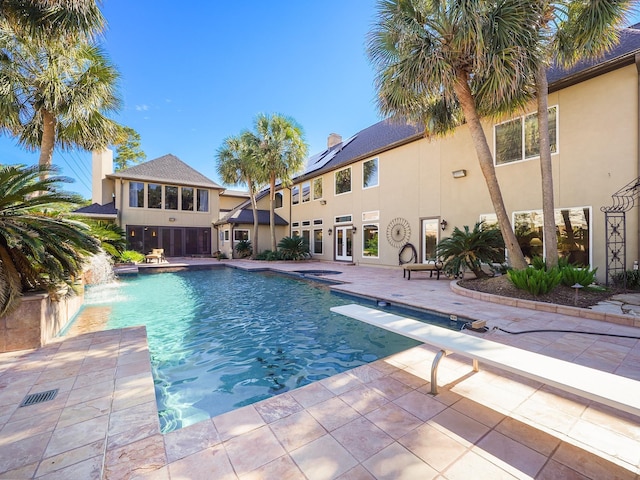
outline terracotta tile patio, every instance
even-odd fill
[[[145,328],[137,328],[71,334],[39,350],[0,354],[0,479],[200,479],[494,479],[529,478],[552,479],[640,479],[640,419],[501,371],[483,368],[475,374],[469,362],[450,356],[440,365],[441,394],[430,396],[429,373],[435,350],[421,346],[165,435],[160,434]],[[341,270],[339,290],[489,321],[489,325],[516,330],[557,327],[639,336],[639,328],[541,311],[522,309],[458,296],[450,290],[448,281],[418,276],[406,282],[397,270],[330,264],[330,270]],[[640,341],[631,339],[550,333],[513,336],[493,331],[488,338],[640,380]],[[17,407],[27,394],[58,388],[55,400],[26,407]],[[328,264],[268,264],[282,270],[326,269]],[[234,266],[251,269],[257,264],[234,261]]]

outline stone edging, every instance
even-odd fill
[[[453,292],[459,295],[484,301],[510,306],[554,313],[594,320],[603,321],[620,325],[636,327],[640,327],[640,319],[628,316],[595,311],[588,309],[520,299],[507,297],[466,289],[458,285],[458,280],[450,281],[450,287]]]

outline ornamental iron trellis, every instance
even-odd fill
[[[640,177],[626,185],[612,195],[612,201],[613,205],[600,208],[605,215],[606,257],[606,284],[608,285],[611,280],[622,277],[624,286],[626,289],[626,212],[635,206],[637,200],[640,193]]]

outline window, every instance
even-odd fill
[[[229,241],[229,230],[225,230],[224,233],[224,239],[225,241]]]
[[[495,148],[495,161],[496,165],[500,165],[532,158],[539,156],[538,114],[537,112],[499,124],[494,126]],[[549,108],[548,112],[549,130],[551,153],[557,153],[557,148],[558,127],[557,118],[557,106]]]
[[[313,180],[313,199],[316,200],[321,199],[323,196],[323,186],[322,177],[320,177]]]
[[[209,212],[208,198],[209,191],[205,189],[197,189],[197,212]]]
[[[335,194],[338,195],[351,192],[351,167],[341,170],[340,170],[335,173]]]
[[[313,224],[316,225],[321,225],[323,224],[323,220],[321,219],[315,219],[314,221],[313,219]]]
[[[182,187],[181,192],[182,200],[181,209],[187,211],[193,211],[194,207],[194,192],[192,187]]]
[[[162,186],[158,184],[153,184],[149,183],[147,187],[148,191],[147,190],[148,204],[148,208],[158,209],[162,208]]]
[[[178,187],[172,186],[165,186],[165,209],[172,210],[178,210]]]
[[[363,162],[363,188],[369,188],[378,186],[378,158],[377,158]]]
[[[310,226],[311,222],[308,220],[304,221],[302,221],[302,226]]]
[[[129,206],[132,207],[140,208],[144,207],[144,183],[140,182],[129,182]]]
[[[352,215],[341,215],[343,216],[339,216],[335,217],[334,222],[334,223],[338,224],[339,223],[351,223],[352,221]]]
[[[321,229],[314,229],[313,234],[313,253],[319,255],[323,254],[323,230]]]
[[[586,266],[590,263],[590,235],[589,228],[591,212],[589,207],[577,208],[555,209],[555,222],[558,235],[558,249],[560,257],[568,260],[570,264]],[[519,212],[514,213],[514,228],[518,242],[525,257],[529,260],[537,256],[543,256],[543,221],[542,210]]]
[[[302,185],[302,203],[304,203],[309,202],[311,197],[310,182],[304,182]]]
[[[300,223],[299,225],[299,222],[293,222],[292,225],[292,227],[299,227]]]
[[[363,225],[363,257],[378,257],[378,224],[369,224],[367,225]]]
[[[300,199],[300,198],[299,194],[300,190],[299,186],[295,185],[297,186],[293,186],[291,191],[292,193],[292,203],[293,205],[297,205],[299,203]]]
[[[234,232],[234,242],[247,241],[249,240],[249,230],[241,229],[235,229]]]
[[[283,194],[280,192],[276,192],[275,195],[275,208],[281,208],[283,205]]]
[[[310,231],[308,230],[303,230],[302,233],[302,237],[307,246],[311,245],[310,244]]]

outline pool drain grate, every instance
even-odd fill
[[[55,398],[58,392],[58,389],[51,390],[27,395],[23,400],[19,406],[19,407],[23,407],[41,403],[52,400]]]

